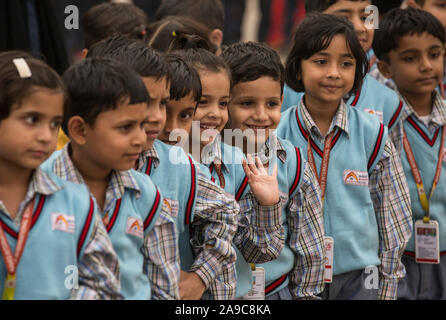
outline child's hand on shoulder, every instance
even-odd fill
[[[272,206],[278,203],[280,199],[279,194],[279,190],[277,176],[278,169],[275,163],[273,170],[272,175],[269,175],[267,170],[263,165],[258,157],[255,158],[255,164],[252,158],[249,154],[247,156],[248,164],[244,158],[242,164],[245,173],[248,178],[248,182],[250,186],[252,192],[255,197],[260,205],[265,206]]]

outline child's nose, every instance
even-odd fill
[[[420,66],[422,71],[428,71],[432,70],[432,64],[430,59],[427,55],[423,55],[421,60],[421,64]]]

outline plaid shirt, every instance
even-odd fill
[[[229,272],[228,276],[216,286],[215,281],[224,270],[235,270],[236,253],[232,245],[232,239],[235,234],[237,226],[237,216],[239,212],[239,206],[232,195],[225,193],[223,189],[213,183],[199,170],[199,166],[196,164],[197,180],[197,193],[195,201],[194,219],[191,223],[192,228],[191,243],[195,256],[194,263],[188,272],[195,272],[201,279],[210,292],[205,293],[204,297],[212,296],[213,300],[229,300],[234,298],[235,294],[236,276],[235,272]],[[137,163],[138,170],[142,169],[147,161],[148,157],[152,158],[153,164],[156,169],[160,162],[160,158],[154,146],[152,148],[142,153]]]
[[[179,299],[179,291],[178,287],[180,271],[179,262],[179,253],[176,239],[177,235],[176,230],[175,223],[163,204],[163,206],[152,230],[145,235],[142,250],[144,257],[144,263],[143,270],[148,276],[151,286],[151,291],[152,299]],[[113,170],[109,182],[106,192],[104,207],[102,214],[104,216],[113,209],[117,200],[123,196],[127,189],[133,191],[136,198],[140,197],[141,192],[130,171],[119,171]],[[80,184],[86,184],[80,173],[74,165],[69,155],[69,143],[61,150],[60,156],[55,160],[54,170],[55,174],[66,180]]]
[[[321,293],[323,289],[324,259],[324,233],[323,218],[321,202],[321,193],[319,184],[308,162],[304,161],[304,170],[300,188],[296,191],[292,198],[288,198],[288,194],[281,193],[281,198],[282,206],[286,206],[288,227],[289,232],[288,239],[288,244],[290,248],[295,254],[295,261],[293,269],[289,274],[290,278],[290,287],[292,294],[295,299],[320,299],[316,296]],[[275,134],[271,134],[258,153],[252,156],[258,156],[263,164],[270,162],[269,168],[272,168],[277,157],[284,164],[287,159],[287,154],[285,149]]]
[[[375,211],[378,226],[379,238],[379,255],[381,262],[379,269],[381,275],[379,284],[378,299],[397,299],[397,282],[405,276],[405,269],[401,261],[401,257],[412,233],[412,216],[408,184],[399,157],[389,136],[386,141],[382,155],[369,178],[369,188]],[[349,136],[347,106],[342,101],[333,119],[328,134],[337,127],[343,131]],[[307,128],[311,128],[310,132],[313,138],[321,140],[325,139],[320,132],[302,101],[301,103],[303,120]]]
[[[119,272],[118,259],[105,229],[102,225],[97,215],[90,237],[86,243],[86,248],[83,255],[78,263],[79,281],[79,288],[72,290],[70,299],[112,299],[123,298],[120,294]],[[20,204],[14,223],[18,226],[20,225],[25,206],[33,199],[36,194],[51,195],[60,190],[62,188],[56,184],[49,175],[38,167],[34,172],[24,200]],[[8,220],[11,218],[6,208],[0,199],[0,210]]]
[[[239,202],[241,215],[239,215],[237,232],[233,242],[241,252],[248,263],[264,263],[275,259],[279,256],[284,244],[284,230],[281,221],[281,204],[280,200],[276,205],[270,206],[261,206],[250,190]],[[208,145],[208,152],[203,153],[203,163],[209,164],[213,162],[222,163],[222,169],[228,173],[230,172],[230,167],[225,165],[222,156],[221,149],[222,147],[219,135],[212,144]]]

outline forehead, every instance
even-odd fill
[[[170,82],[168,82],[167,77],[163,77],[159,79],[158,79],[154,77],[142,77],[143,81],[148,91],[151,98],[157,97],[161,95],[166,95],[166,91],[168,95],[169,94],[170,86]]]
[[[444,47],[441,41],[437,38],[430,34],[426,32],[421,34],[409,34],[404,36],[399,39],[398,43],[398,47],[395,52],[402,53],[408,51],[421,51],[428,50],[433,47],[439,47],[443,48]]]
[[[349,46],[348,46],[346,37],[342,34],[335,34],[332,39],[330,43],[327,48],[326,48],[314,53],[314,55],[321,55],[342,56],[349,56],[353,58],[354,58]]]
[[[101,119],[105,121],[115,121],[131,120],[138,121],[145,118],[147,115],[148,105],[145,103],[130,104],[128,99],[120,103],[117,108],[105,111],[100,113],[97,118],[98,120]]]
[[[367,6],[371,5],[371,0],[356,1],[340,0],[341,1],[336,1],[333,5],[329,6],[323,13],[339,13],[343,12],[348,13],[363,12]]]
[[[271,77],[267,76],[263,76],[253,81],[241,82],[234,85],[231,90],[231,94],[233,97],[242,96],[249,96],[253,98],[272,97],[281,97],[281,84],[279,80],[275,80]]]
[[[195,106],[197,102],[194,98],[194,96],[192,92],[189,93],[189,94],[182,98],[178,100],[171,99],[167,104],[167,107],[169,111],[179,111],[190,108],[195,108]]]
[[[16,104],[12,106],[11,111],[33,111],[41,113],[62,114],[63,112],[64,96],[62,92],[58,90],[52,90],[45,88],[38,87],[31,90],[22,100],[20,104]]]
[[[221,93],[228,96],[230,84],[228,73],[223,70],[218,72],[202,71],[199,72],[200,79],[202,86],[202,95],[205,95],[210,92]]]

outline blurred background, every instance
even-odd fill
[[[0,0],[0,51],[20,49],[28,51],[37,56],[42,57],[57,71],[61,73],[71,64],[81,58],[81,52],[84,47],[84,40],[81,19],[90,7],[108,1],[102,0]],[[290,39],[296,26],[305,15],[304,6],[304,0],[222,0],[225,9],[224,44],[228,44],[240,41],[258,41],[265,42],[285,56],[288,50]],[[131,2],[146,12],[150,22],[154,22],[155,13],[162,0],[116,0],[111,2]],[[79,11],[79,29],[66,29],[64,23],[66,18],[69,14],[65,12],[65,7],[75,5]]]

